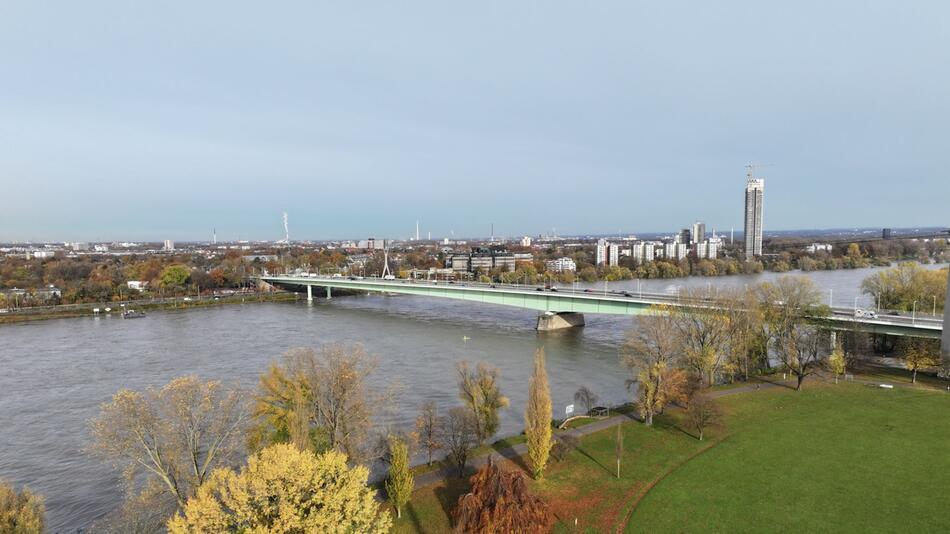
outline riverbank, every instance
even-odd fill
[[[64,318],[87,317],[97,315],[121,314],[124,308],[146,311],[170,309],[189,309],[232,304],[240,304],[258,302],[292,302],[298,300],[299,296],[293,292],[275,291],[274,292],[246,293],[231,295],[192,297],[170,297],[166,298],[103,303],[75,304],[10,310],[0,315],[0,325],[6,324]],[[94,312],[98,307],[99,313]],[[108,307],[111,311],[105,312]]]

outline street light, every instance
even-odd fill
[[[936,296],[933,296],[933,316],[936,316]]]
[[[913,309],[912,320],[912,324],[916,325],[916,313],[917,301],[916,299],[913,303]]]
[[[857,308],[857,303],[859,296],[856,296],[854,300],[854,309],[856,312]]]

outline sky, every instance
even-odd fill
[[[423,236],[487,236],[534,235],[554,229],[562,235],[672,231],[699,220],[721,231],[742,226],[746,163],[755,162],[765,182],[765,229],[938,226],[950,224],[950,3],[942,1],[656,2],[322,2],[164,1],[160,2],[0,0],[0,241],[208,240],[214,228],[220,240],[282,238],[281,212],[289,212],[291,239],[400,238],[414,234],[417,219]]]

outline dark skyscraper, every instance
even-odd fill
[[[750,165],[745,193],[745,222],[744,226],[745,248],[745,257],[748,262],[757,256],[761,256],[762,252],[763,217],[764,187],[764,179],[755,179]]]

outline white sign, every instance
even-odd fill
[[[566,416],[570,416],[574,411],[574,405],[572,404],[566,406],[565,411]]]

